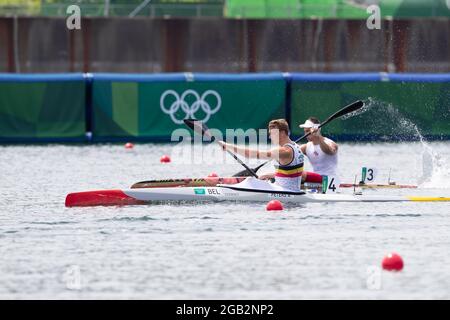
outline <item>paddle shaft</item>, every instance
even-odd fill
[[[258,176],[254,170],[253,170],[249,167],[232,152],[227,149],[225,149],[228,153],[242,165],[250,174],[256,178],[258,178]]]
[[[209,133],[209,129],[203,122],[193,119],[185,119],[184,121],[186,125],[190,127],[190,128],[203,136],[208,136],[206,137],[212,138],[211,134]],[[227,149],[223,148],[215,138],[215,142],[221,146],[221,148],[228,152],[232,157],[246,169],[245,172],[249,172],[250,174],[256,178],[258,178],[258,175],[240,159],[232,152]]]

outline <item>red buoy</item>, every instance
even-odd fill
[[[171,161],[170,157],[166,155],[164,155],[160,158],[160,162],[163,163],[170,163]]]
[[[399,254],[395,253],[390,253],[383,258],[382,263],[382,267],[384,270],[391,271],[400,271],[402,270],[404,265],[403,260]]]
[[[275,210],[283,210],[283,206],[281,202],[277,200],[272,200],[266,204],[266,210],[270,211]]]
[[[210,178],[214,177],[218,177],[218,174],[214,172],[211,173],[207,176]]]
[[[125,144],[125,148],[128,149],[132,149],[134,146],[134,144],[129,142]]]

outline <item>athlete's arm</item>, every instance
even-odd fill
[[[275,148],[271,150],[258,150],[242,147],[232,144],[226,143],[223,141],[219,141],[219,143],[223,148],[224,150],[228,150],[232,152],[243,156],[247,158],[268,159],[266,160],[274,159],[278,161],[282,162],[288,159],[292,158],[291,149],[287,147],[283,147]]]
[[[272,150],[257,150],[244,147],[240,147],[236,145],[228,143],[226,143],[223,141],[218,141],[218,142],[222,147],[224,150],[228,150],[236,154],[242,155],[243,156],[247,158],[268,159],[272,159],[273,153],[272,155]]]
[[[293,157],[293,149],[290,147],[279,147],[277,151],[279,155],[277,159],[279,163],[283,165],[288,164],[292,161]]]
[[[301,146],[300,144],[300,149],[303,154],[306,155],[306,150],[307,144],[302,144]]]
[[[327,142],[324,137],[321,137],[320,140],[320,146],[323,152],[329,155],[333,155],[337,153],[338,149],[338,145],[334,142],[333,141],[329,141]]]

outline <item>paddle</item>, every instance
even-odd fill
[[[318,128],[320,128],[324,126],[333,120],[362,108],[365,104],[360,100],[358,100],[346,106],[332,115],[328,118],[322,123],[320,124]],[[233,177],[238,177],[247,176],[250,174],[245,170],[234,174]],[[261,167],[268,163],[270,161],[266,161],[258,166],[252,170],[253,173],[258,171]],[[295,141],[296,143],[310,135],[313,132],[308,132],[310,133],[305,134],[296,140]]]
[[[203,136],[205,136],[209,138],[213,138],[209,132],[209,128],[202,122],[198,120],[192,119],[186,119],[185,118],[184,123],[194,131]],[[257,174],[243,162],[238,158],[235,154],[228,150],[225,150],[236,160],[246,169],[245,172],[249,172],[245,175],[247,176],[251,175],[257,178],[258,178]]]

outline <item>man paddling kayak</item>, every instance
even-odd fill
[[[218,142],[225,150],[229,150],[233,152],[248,158],[267,159],[272,159],[276,161],[275,172],[271,174],[260,176],[260,179],[268,179],[275,178],[275,183],[286,190],[293,191],[301,191],[301,179],[303,170],[304,156],[297,144],[289,138],[289,125],[285,119],[277,119],[269,122],[268,128],[270,138],[273,144],[278,145],[278,147],[268,150],[261,151],[238,146],[220,141]]]
[[[298,127],[305,129],[304,130],[305,134],[312,132],[307,138],[308,142],[299,146],[302,153],[306,155],[313,168],[313,172],[303,171],[302,182],[321,183],[323,175],[332,176],[336,177],[338,172],[337,168],[338,162],[338,145],[332,140],[323,136],[322,135],[319,127],[320,122],[316,117],[311,117]]]

